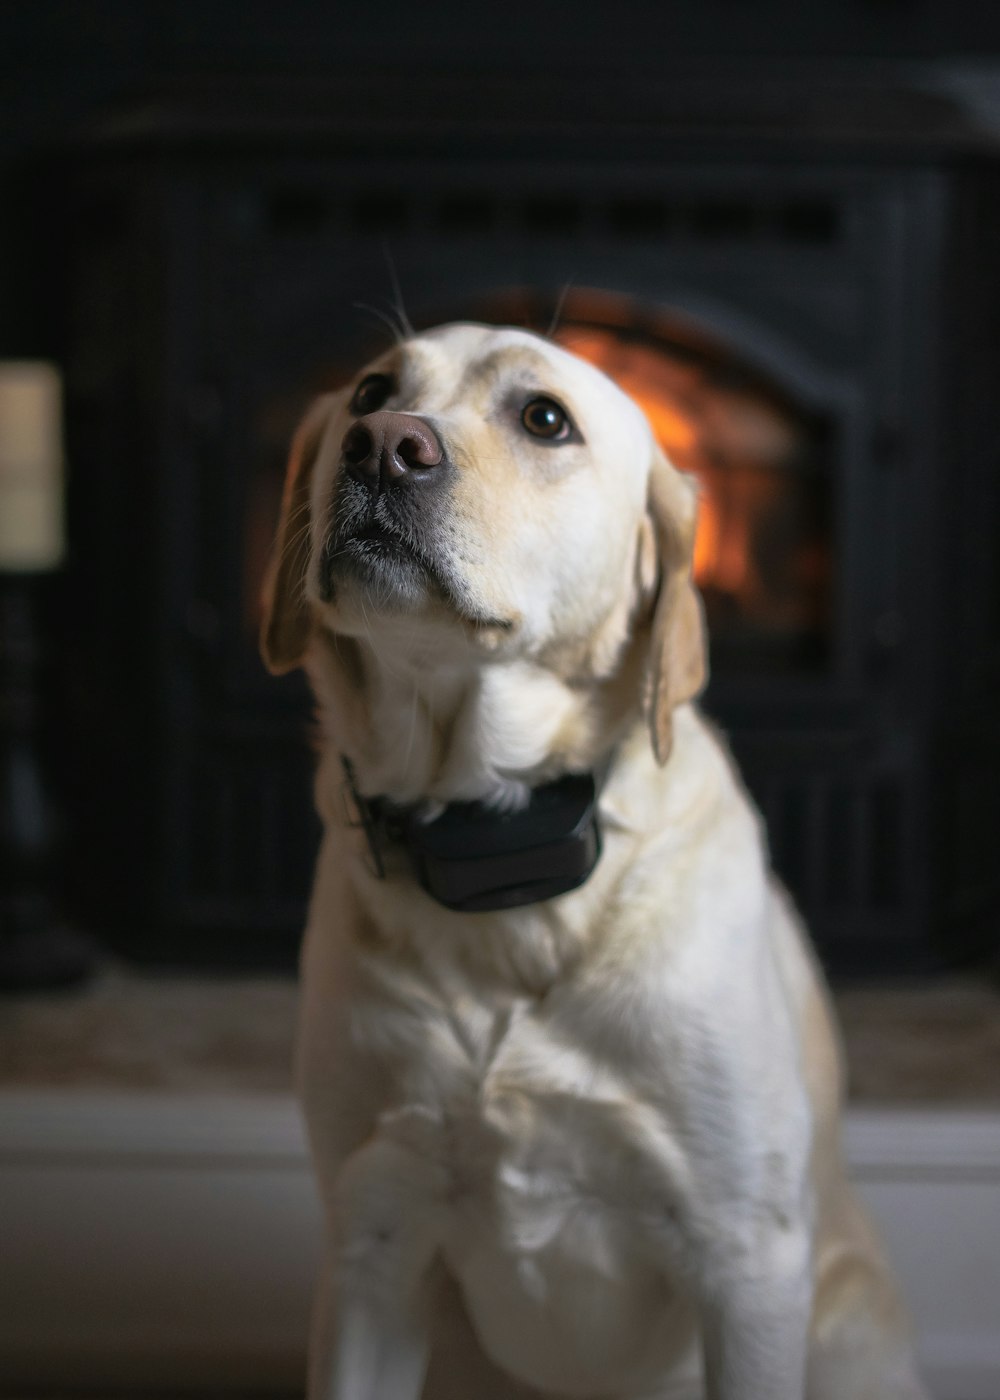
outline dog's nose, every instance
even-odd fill
[[[395,486],[407,485],[426,476],[443,462],[444,452],[441,442],[428,424],[414,415],[388,411],[380,411],[360,417],[346,433],[342,442],[342,457],[348,471],[375,493]]]

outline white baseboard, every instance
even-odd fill
[[[319,1219],[298,1115],[291,1099],[81,1093],[0,1093],[0,1389],[29,1385],[294,1389],[301,1381],[309,1298],[318,1257]],[[915,1317],[923,1366],[937,1400],[999,1400],[1000,1382],[1000,1114],[949,1111],[921,1112],[864,1109],[849,1114],[846,1143],[852,1170],[882,1229]]]
[[[1000,1114],[948,1111],[920,1112],[865,1109],[849,1112],[846,1128],[846,1149],[851,1171],[880,1228],[898,1274],[914,1320],[923,1371],[938,1400],[1000,1400]]]

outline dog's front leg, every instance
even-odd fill
[[[706,1383],[708,1400],[803,1400],[812,1298],[809,1235],[805,1229],[782,1230],[780,1240],[762,1246],[757,1256],[734,1268],[732,1258],[724,1263],[702,1300],[701,1314]]]
[[[707,1400],[803,1400],[812,1302],[810,1237],[806,1228],[786,1228],[774,1242],[763,1243],[752,1257],[731,1255],[720,1263],[711,1280],[703,1280],[702,1331]]]
[[[430,1158],[391,1137],[378,1134],[350,1157],[339,1174],[331,1203],[330,1242],[317,1304],[310,1371],[309,1400],[419,1400],[428,1360],[428,1297],[430,1269],[439,1241],[440,1171]]]

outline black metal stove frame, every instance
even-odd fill
[[[105,132],[75,156],[70,174],[73,312],[67,334],[75,570],[66,604],[66,701],[78,740],[71,763],[78,898],[132,955],[176,962],[292,962],[315,848],[303,682],[264,677],[246,618],[246,530],[251,482],[281,473],[285,427],[331,370],[353,367],[379,343],[354,306],[388,301],[387,245],[415,323],[469,314],[512,287],[555,299],[567,281],[628,300],[638,323],[665,308],[711,336],[830,426],[835,574],[834,624],[828,664],[801,674],[714,675],[706,704],[727,732],[767,820],[775,861],[804,908],[824,959],[837,970],[908,970],[969,956],[996,935],[1000,750],[995,704],[1000,644],[1000,395],[1000,264],[993,247],[1000,209],[995,157],[929,113],[871,129],[838,116],[825,126],[811,96],[808,122],[708,120],[646,90],[634,122],[567,119],[551,94],[543,111],[464,123],[439,111],[367,122],[341,89],[324,109],[314,94],[200,114],[191,98]]]

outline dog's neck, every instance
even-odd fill
[[[624,642],[604,661],[605,675],[593,675],[592,660],[575,670],[554,659],[430,662],[381,650],[366,640],[328,636],[313,651],[308,669],[319,703],[324,749],[350,759],[359,790],[368,796],[381,795],[397,803],[479,801],[513,809],[525,803],[531,788],[566,773],[591,770],[600,763],[638,712],[641,642]],[[330,781],[338,781],[331,764]]]

